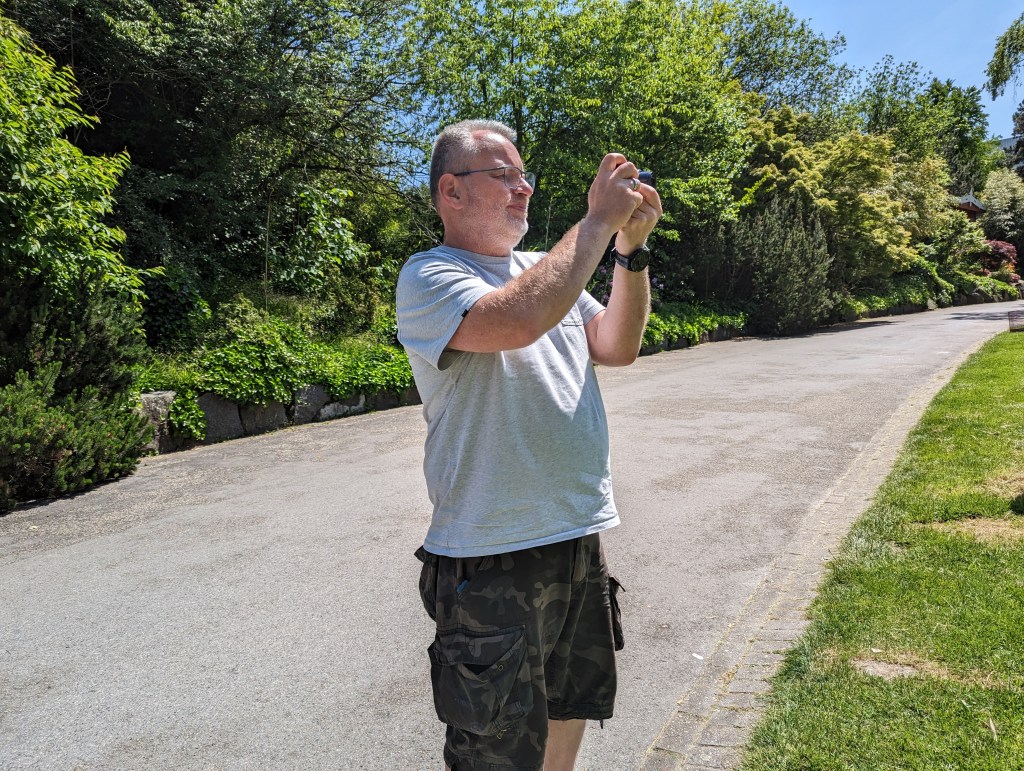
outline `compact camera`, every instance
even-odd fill
[[[653,185],[655,176],[653,171],[638,171],[638,180],[642,183],[649,185]]]

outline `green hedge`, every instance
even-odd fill
[[[141,391],[174,390],[176,397],[170,408],[170,421],[178,434],[200,440],[205,436],[205,420],[196,400],[202,393],[211,392],[240,404],[291,403],[294,391],[302,386],[316,384],[325,386],[333,398],[342,399],[361,393],[400,392],[414,385],[412,375],[405,352],[390,344],[380,342],[372,335],[331,343],[313,341],[301,327],[257,309],[248,300],[242,300],[222,309],[223,325],[196,351],[178,354],[155,354],[139,374]]]
[[[746,327],[747,317],[745,313],[737,311],[723,311],[707,305],[684,303],[665,303],[658,305],[650,315],[642,340],[642,349],[651,349],[680,347],[684,344],[693,345],[699,343],[701,335],[719,329],[738,331]]]
[[[19,503],[36,498],[47,498],[82,490],[98,482],[130,473],[136,467],[141,448],[151,437],[151,428],[128,399],[106,399],[95,386],[88,386],[72,396],[56,397],[54,389],[61,371],[60,362],[43,366],[33,378],[23,371],[18,372],[13,383],[0,388],[0,513]]]
[[[942,308],[952,305],[958,297],[979,294],[992,301],[1016,299],[1019,295],[1013,286],[993,278],[950,269],[940,272],[932,264],[918,261],[909,272],[895,275],[882,286],[858,289],[841,299],[838,308],[838,320],[851,320],[871,316],[884,315],[906,308],[925,309],[931,301]]]

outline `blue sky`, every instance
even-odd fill
[[[959,87],[982,86],[986,78],[985,70],[994,50],[995,41],[1024,11],[1024,2],[1017,0],[974,0],[970,2],[942,0],[781,0],[798,18],[807,19],[815,30],[830,37],[839,31],[846,37],[847,48],[839,58],[854,67],[870,68],[889,53],[898,61],[915,61],[926,71],[943,80],[950,79]],[[1009,136],[1012,129],[1012,114],[1024,97],[1024,82],[1015,88],[1010,83],[1005,94],[994,102],[984,92],[982,104],[989,117],[989,131],[992,136]]]

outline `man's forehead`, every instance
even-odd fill
[[[506,153],[515,158],[519,157],[518,151],[512,143],[506,138],[490,130],[481,130],[473,132],[472,136],[475,141],[475,154],[479,156],[487,154]]]

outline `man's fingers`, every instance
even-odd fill
[[[616,170],[616,169],[627,161],[624,155],[617,153],[609,153],[603,158],[598,171],[610,173]]]
[[[652,186],[646,185],[642,185],[641,189],[644,193],[645,200],[653,206],[660,214],[662,210],[662,204],[659,192]]]
[[[631,162],[624,160],[612,173],[613,177],[624,179],[634,179],[637,177],[638,171],[637,167]]]

